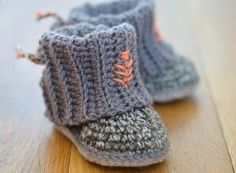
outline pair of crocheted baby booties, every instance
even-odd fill
[[[41,84],[47,108],[46,115],[55,125],[55,127],[71,140],[75,144],[82,155],[88,160],[95,163],[107,166],[138,167],[157,163],[165,159],[169,148],[166,129],[158,114],[151,106],[153,102],[165,102],[183,98],[192,92],[198,81],[198,76],[192,63],[183,57],[176,54],[170,45],[164,42],[155,30],[154,13],[154,4],[152,0],[124,0],[96,5],[86,4],[72,10],[67,21],[55,15],[58,19],[51,31],[45,33],[40,39],[37,60],[31,54],[28,58],[37,63],[45,64]]]

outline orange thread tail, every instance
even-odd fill
[[[24,52],[23,52],[20,50],[16,50],[16,57],[19,58],[24,58]]]
[[[45,12],[39,11],[37,12],[36,13],[36,17],[38,20],[48,17],[57,15],[53,12]]]
[[[35,55],[30,53],[24,53],[20,48],[16,48],[16,57],[19,58],[24,58],[28,59],[36,64],[42,64],[40,65],[45,64],[42,60]]]
[[[58,20],[59,23],[64,24],[64,22],[63,18],[54,12],[46,12],[38,11],[37,13],[36,11],[36,16],[37,20],[39,20],[50,17],[54,17],[57,21]]]

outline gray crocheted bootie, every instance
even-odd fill
[[[44,34],[40,41],[40,52],[46,65],[42,79],[41,84],[47,108],[46,116],[56,124],[56,128],[71,139],[83,156],[90,161],[103,165],[110,166],[117,166],[134,167],[150,165],[162,161],[166,156],[169,145],[167,138],[167,132],[157,113],[150,106],[152,100],[142,83],[138,67],[137,57],[136,36],[135,30],[130,24],[124,24],[110,28],[103,25],[96,26],[82,23],[76,25],[64,27]]]
[[[73,24],[80,22],[87,22],[95,24],[104,24],[108,26],[114,26],[126,22],[134,26],[137,33],[137,38],[139,58],[140,70],[142,78],[147,89],[153,97],[154,101],[161,102],[166,102],[182,98],[192,93],[198,82],[199,78],[194,66],[190,61],[183,57],[176,54],[170,45],[169,45],[160,38],[160,34],[155,30],[154,4],[152,0],[124,0],[122,1],[118,1],[96,5],[86,4],[83,6],[73,9],[70,14],[68,20],[63,23],[60,21],[54,25],[54,28],[64,25]]]

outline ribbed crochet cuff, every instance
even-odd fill
[[[138,68],[137,56],[136,37],[135,30],[131,25],[123,24],[116,27],[110,28],[101,25],[97,26],[86,24],[80,24],[66,27],[50,32],[44,34],[40,41],[40,50],[43,56],[48,58],[41,83],[45,100],[47,105],[47,116],[54,122],[61,125],[77,125],[83,122],[94,120],[101,117],[110,117],[115,115],[119,112],[125,112],[134,107],[141,107],[152,103],[151,97],[147,92],[143,85]]]
[[[122,1],[117,1],[96,5],[88,4],[75,8],[70,12],[67,24],[72,24],[85,21],[89,23],[96,24],[102,24],[110,26],[114,26],[120,24],[124,22],[131,24],[136,30],[137,34],[137,38],[138,48],[140,67],[143,76],[158,76],[161,72],[163,68],[172,66],[172,61],[168,59],[170,55],[161,49],[160,49],[159,45],[156,40],[155,25],[154,9],[155,7],[153,0],[124,0]]]

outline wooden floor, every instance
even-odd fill
[[[177,51],[185,54],[191,58],[196,65],[201,77],[201,83],[193,96],[187,99],[169,104],[155,105],[155,107],[160,113],[168,129],[171,148],[167,160],[160,164],[144,168],[131,169],[119,168],[105,168],[90,163],[84,160],[70,141],[55,130],[50,122],[43,116],[45,108],[38,83],[43,69],[25,60],[19,61],[15,59],[14,44],[21,44],[28,51],[34,52],[39,38],[52,22],[51,18],[38,24],[33,17],[36,10],[55,10],[65,16],[70,8],[83,2],[63,0],[36,0],[32,1],[24,0],[19,1],[11,0],[0,0],[0,100],[0,173],[36,173],[40,172],[53,173],[80,173],[95,172],[112,173],[110,172],[123,173],[129,172],[148,173],[230,173],[236,170],[236,19],[236,0],[158,0],[158,20],[163,36],[176,47]]]

